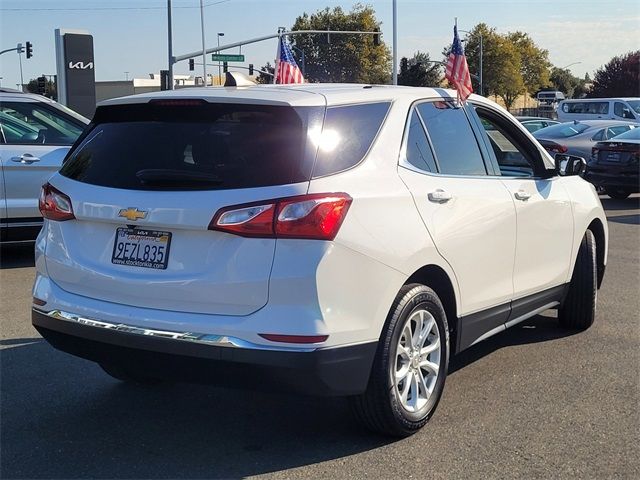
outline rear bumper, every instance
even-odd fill
[[[342,347],[301,351],[272,350],[239,347],[234,345],[220,346],[176,339],[113,330],[59,319],[35,309],[32,312],[32,324],[51,345],[60,350],[95,362],[115,364],[151,377],[199,383],[209,383],[223,386],[278,391],[290,391],[304,394],[324,396],[340,396],[361,394],[366,388],[377,346],[375,342]]]

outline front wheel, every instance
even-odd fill
[[[591,231],[587,230],[581,242],[569,287],[568,293],[561,307],[558,311],[558,318],[561,326],[573,329],[585,330],[591,326],[595,320],[597,296],[597,269],[595,237]]]
[[[614,199],[625,199],[631,194],[630,190],[624,188],[606,187],[605,190],[606,194],[610,197]]]
[[[423,285],[411,284],[403,287],[398,294],[391,309],[379,343],[367,390],[364,394],[351,398],[351,405],[357,419],[369,429],[385,434],[402,437],[413,434],[426,424],[434,412],[442,394],[446,377],[449,357],[449,336],[446,315],[440,300],[433,290]]]

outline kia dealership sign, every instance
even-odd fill
[[[92,118],[96,106],[95,84],[93,38],[88,32],[75,30],[61,29],[55,29],[58,84],[58,101],[88,118]]]

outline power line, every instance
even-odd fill
[[[97,7],[91,8],[87,7],[81,8],[8,8],[0,7],[0,11],[27,11],[31,12],[46,11],[86,11],[131,10],[165,10],[167,6],[152,6],[144,7]],[[204,5],[204,8],[228,2],[232,0],[221,0],[209,3]],[[194,6],[174,6],[173,9],[189,9],[200,8],[198,4]]]

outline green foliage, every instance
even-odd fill
[[[270,64],[268,61],[264,66],[260,67],[260,71],[256,79],[257,82],[263,84],[269,84],[273,82],[273,75],[268,75],[262,72],[268,72],[272,74],[275,72],[275,67]]]
[[[312,82],[389,83],[391,67],[391,56],[388,48],[382,41],[375,47],[372,35],[354,35],[340,34],[330,35],[328,43],[326,34],[291,35],[290,42],[305,53],[306,80]],[[296,19],[291,30],[334,30],[373,31],[380,28],[381,22],[377,20],[373,7],[356,4],[348,14],[340,7],[336,7],[332,10],[327,7],[310,15],[306,13]]]
[[[56,83],[49,79],[47,79],[46,84],[46,91],[44,95],[45,96],[54,100],[57,100],[57,88]],[[38,87],[38,83],[37,79],[32,79],[25,85],[26,91],[33,93],[39,94]]]
[[[532,39],[525,33],[517,31],[503,35],[498,33],[495,28],[490,28],[486,23],[479,23],[468,33],[465,39],[465,50],[475,92],[485,95],[496,95],[502,98],[509,109],[517,97],[527,91],[534,93],[549,84],[549,68],[548,51],[538,47]],[[482,40],[483,59],[483,92],[480,91],[478,78],[480,73],[480,45]]]
[[[583,91],[584,80],[574,76],[568,69],[563,69],[556,67],[551,68],[550,83],[554,90],[563,92],[567,98],[573,98],[580,95]]]
[[[534,93],[549,84],[549,69],[551,65],[548,59],[549,51],[539,48],[529,36],[523,32],[517,31],[507,34],[506,39],[512,43],[519,53],[520,57],[520,63],[519,68],[526,91],[530,93]]]
[[[433,87],[441,84],[443,77],[441,71],[441,65],[437,63],[433,63],[430,59],[429,54],[418,51],[409,59],[403,57],[400,62],[400,69],[398,77],[398,85],[416,86],[420,87],[429,86]]]
[[[589,96],[595,98],[618,97],[640,97],[640,49],[623,55],[614,57],[605,65],[596,71],[594,77]]]

